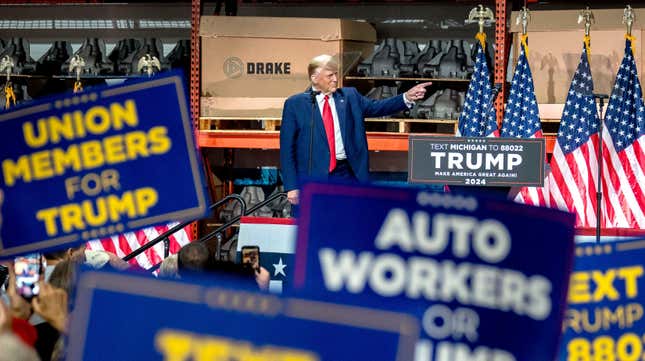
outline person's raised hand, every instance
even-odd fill
[[[9,309],[12,315],[17,318],[27,320],[31,316],[32,312],[31,306],[29,304],[20,294],[18,294],[16,283],[16,278],[13,261],[5,265],[7,266],[9,271],[9,275],[7,287],[7,295],[9,299]]]
[[[119,257],[115,254],[109,252],[105,252],[108,253],[110,266],[118,270],[125,270],[129,268],[130,264]]]
[[[299,190],[295,189],[287,192],[287,196],[288,200],[291,204],[297,205],[299,202]]]
[[[426,93],[426,87],[432,85],[432,82],[425,82],[417,85],[408,90],[405,94],[406,98],[410,101],[414,101],[419,100],[424,98]]]
[[[260,266],[260,267],[256,269],[255,276],[256,282],[258,285],[260,289],[265,291],[269,289],[270,279],[270,274],[265,268]]]
[[[9,309],[4,303],[5,302],[0,301],[0,333],[7,331],[11,331],[12,327],[12,315]]]
[[[61,333],[66,333],[67,328],[68,308],[68,296],[65,290],[52,286],[46,282],[40,282],[40,293],[38,297],[32,299],[32,305],[35,312]]]

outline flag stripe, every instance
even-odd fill
[[[587,162],[587,185],[590,189],[585,189],[584,195],[589,205],[590,203],[592,208],[590,211],[594,213],[592,219],[595,227],[598,205],[597,200],[598,178],[598,149],[596,145],[599,141],[598,133],[591,134],[590,140],[581,147],[581,149]]]
[[[618,71],[607,109],[602,139],[604,144],[603,151],[603,213],[606,217],[603,223],[610,227],[624,227],[645,228],[645,215],[643,209],[645,205],[645,193],[641,184],[643,180],[643,155],[639,141],[645,132],[645,105],[643,101],[636,63],[632,52],[630,39],[626,39],[624,56]]]
[[[151,248],[148,249],[144,252],[153,265],[160,263],[163,259],[164,249],[164,245],[163,241],[157,243]],[[146,243],[148,240],[152,240],[158,237],[160,235],[154,227],[150,227],[144,229],[140,232],[135,233],[140,244]]]
[[[124,257],[173,227],[180,223],[173,222],[168,224],[147,228],[133,232],[116,235],[99,240],[94,240],[87,242],[88,249],[99,250],[103,250],[115,254],[120,257]],[[160,242],[128,262],[146,269],[162,261],[164,257],[164,242]],[[170,254],[176,254],[181,247],[191,242],[190,231],[190,226],[176,232],[169,236],[170,248]]]
[[[571,185],[577,185],[577,187],[569,187],[570,194],[572,198],[571,200],[573,205],[572,209],[576,210],[577,215],[580,219],[579,224],[587,224],[588,222],[585,209],[586,205],[584,201],[585,197],[583,195],[587,186],[584,181],[587,177],[582,176],[576,160],[582,157],[576,157],[576,155],[582,152],[578,149],[564,157],[564,161],[565,167],[562,169],[565,182]]]
[[[637,200],[639,204],[645,204],[645,199],[643,189],[643,184],[640,180],[645,180],[645,176],[642,168],[638,161],[641,157],[636,153],[640,151],[640,141],[636,141],[633,145],[627,148],[618,155],[622,163],[626,165],[627,172],[631,175],[630,184],[635,194]],[[641,214],[644,213],[642,209],[638,208]]]
[[[539,111],[534,89],[533,78],[526,54],[526,49],[522,44],[520,51],[511,84],[510,95],[507,101],[506,109],[501,131],[502,137],[523,138],[541,138],[542,134],[541,123],[539,117]],[[548,179],[545,179],[543,187],[522,187],[515,198],[516,202],[537,206],[546,206],[550,203],[548,199]]]
[[[609,226],[613,227],[626,226],[631,226],[628,220],[632,219],[630,203],[634,204],[633,197],[631,191],[631,186],[623,169],[622,165],[614,148],[611,140],[607,141],[606,136],[609,133],[603,132],[603,139],[605,143],[603,150],[603,156],[605,180],[608,186],[608,195],[613,196],[614,202],[614,213],[613,222],[609,221]],[[625,183],[625,187],[621,186],[621,183]]]
[[[566,180],[563,173],[560,169],[561,165],[566,165],[566,160],[564,160],[564,156],[558,143],[556,142],[553,152],[551,166],[550,189],[550,193],[553,197],[557,197],[552,199],[551,205],[563,210],[574,211],[574,208],[570,206],[573,201],[573,196],[570,192],[576,192],[577,188],[571,188],[564,186],[559,188],[558,184],[565,184]],[[567,171],[568,167],[566,167]]]
[[[595,144],[598,142],[598,119],[593,94],[593,82],[587,56],[587,49],[583,44],[583,49],[578,66],[572,79],[562,116],[551,162],[551,173],[549,178],[551,206],[567,210],[576,214],[576,226],[583,227],[595,227],[597,221],[596,217],[597,205],[597,182],[598,162]]]
[[[478,41],[476,45],[477,51],[473,74],[469,83],[462,111],[459,118],[456,136],[475,137],[495,137],[499,135],[496,119],[496,113],[493,101],[492,89],[490,79],[490,72],[487,63],[484,50],[481,44]]]
[[[582,191],[580,194],[583,204],[581,209],[584,216],[582,224],[595,225],[596,223],[596,191],[594,191],[591,198],[589,190],[596,190],[595,182],[593,182],[593,173],[588,166],[590,159],[595,159],[597,155],[589,153],[589,148],[594,146],[590,141],[581,146],[578,150],[572,152],[576,167],[579,167],[576,173],[576,184],[578,184]]]
[[[608,185],[608,192],[613,208],[612,217],[607,220],[607,226],[612,227],[632,227],[645,228],[645,216],[639,204],[644,204],[643,199],[643,194],[638,183],[638,178],[635,178],[635,174],[631,171],[630,162],[625,154],[627,149],[617,153],[613,146],[608,130],[603,130],[603,139],[605,143],[603,150],[603,173],[605,176],[605,181]]]
[[[612,171],[608,169],[609,164],[603,159],[602,181],[603,197],[602,208],[603,206],[603,227],[616,227],[612,224],[625,224],[626,220],[623,214],[620,210],[622,206],[618,198],[620,196],[609,188],[614,189],[611,185],[611,176],[610,174]],[[605,157],[605,149],[603,149],[603,158]]]
[[[589,168],[585,166],[587,174],[581,174],[576,159],[584,163],[584,154],[589,154],[588,149],[588,144],[584,144],[578,149],[566,156],[562,154],[559,144],[555,145],[551,167],[551,187],[550,192],[555,196],[560,194],[561,199],[554,199],[552,205],[556,205],[561,209],[570,211],[576,213],[577,217],[576,225],[581,226],[595,226],[596,222],[594,202],[589,201],[595,198],[595,190],[594,185],[589,183],[591,176],[588,172]]]

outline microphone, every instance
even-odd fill
[[[320,91],[316,91],[312,89],[310,89],[310,96],[312,104],[315,104],[316,102],[316,96],[320,94],[321,93]]]
[[[311,87],[309,91],[311,102],[311,109],[309,129],[310,134],[309,145],[309,153],[308,172],[308,176],[312,175],[313,140],[314,126],[314,111],[316,111],[315,104],[316,106],[316,96],[322,92],[316,91]]]

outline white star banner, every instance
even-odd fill
[[[241,251],[243,246],[258,246],[260,250],[260,265],[268,271],[271,277],[270,287],[270,291],[276,293],[281,293],[283,288],[290,278],[294,258],[296,235],[297,228],[295,224],[295,219],[289,218],[242,217],[240,221],[240,228],[238,236],[237,251],[237,262],[239,263],[241,259]]]

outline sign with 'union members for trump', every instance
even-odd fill
[[[170,73],[146,80],[112,87],[91,88],[82,93],[66,94],[33,102],[0,114],[0,153],[2,157],[0,183],[0,228],[0,257],[73,245],[153,224],[197,218],[203,216],[207,208],[202,167],[196,152],[183,79],[178,73]]]

